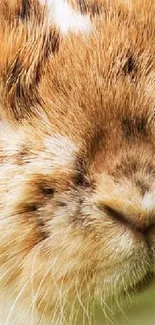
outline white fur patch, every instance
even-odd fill
[[[80,32],[82,33],[86,33],[90,31],[91,29],[91,23],[89,15],[83,15],[79,12],[75,11],[67,2],[66,0],[39,0],[42,6],[47,4],[49,11],[49,19],[50,23],[54,23],[61,31],[64,34],[69,33],[67,32],[72,31],[76,33]]]
[[[50,136],[46,138],[45,143],[46,151],[48,151],[54,155],[53,160],[54,167],[55,166],[59,166],[64,167],[73,162],[74,162],[75,156],[76,152],[77,154],[78,149],[74,143],[72,142],[67,138],[60,135],[58,135],[54,137],[50,137]]]
[[[155,207],[155,198],[152,194],[151,196],[151,193],[146,193],[143,198],[142,203],[142,205],[143,209],[148,210],[153,210]]]

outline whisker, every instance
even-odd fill
[[[8,315],[6,320],[5,325],[8,325],[13,311],[19,299],[23,293],[27,286],[29,282],[29,279],[28,279],[20,291],[16,297],[15,301],[13,302],[15,303],[13,303]]]

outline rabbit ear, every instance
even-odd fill
[[[0,27],[0,81],[1,85],[0,90],[0,116],[8,120],[17,121],[37,113],[40,105],[40,98],[37,87],[43,72],[45,64],[47,64],[49,56],[58,52],[60,36],[55,27],[49,25],[47,17],[47,8],[43,8],[38,1],[32,0],[24,1],[14,0],[13,2],[0,0],[1,8],[0,18],[3,23]]]

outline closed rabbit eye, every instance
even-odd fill
[[[44,187],[43,189],[42,187],[42,192],[46,195],[52,195],[50,196],[54,195],[55,191],[55,189],[46,187]]]
[[[49,196],[53,196],[56,191],[53,187],[46,185],[40,185],[40,189],[42,193],[43,194]]]

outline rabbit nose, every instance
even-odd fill
[[[123,224],[127,227],[127,226],[142,233],[148,232],[155,224],[155,192],[150,179],[150,185],[145,192],[141,193],[139,189],[135,183],[135,178],[131,179],[125,178],[122,180],[115,179],[108,175],[103,174],[98,184],[97,190],[94,196],[94,200],[97,206],[103,213],[103,215],[107,214],[107,217],[112,218],[116,223],[116,221]],[[145,174],[145,178],[140,177],[147,186],[147,179]]]
[[[154,225],[155,227],[155,211],[153,216],[152,212],[151,214],[145,211],[137,212],[136,214],[135,210],[132,214],[132,212],[128,213],[125,214],[125,213],[112,207],[105,205],[104,206],[104,212],[111,218],[126,226],[135,230],[139,231],[144,234],[148,232]]]

